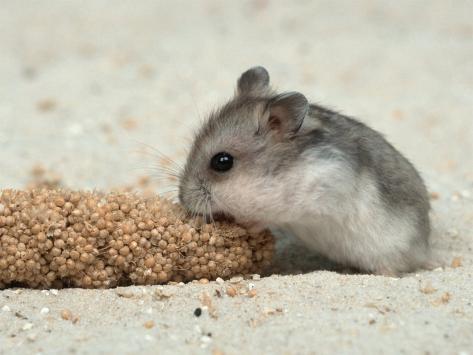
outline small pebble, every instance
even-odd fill
[[[44,307],[40,310],[40,314],[48,314],[50,310],[48,309],[50,308]]]
[[[32,329],[33,325],[32,323],[27,323],[22,327],[22,331],[23,329],[24,331]]]
[[[116,289],[115,293],[120,297],[127,298],[133,298],[135,296],[134,292],[131,291],[125,288],[118,288],[120,289]]]
[[[254,274],[253,273],[252,278],[254,281],[259,281],[261,278],[259,274]]]
[[[58,290],[56,289],[52,289],[50,290],[51,294],[52,294],[56,296],[58,295]]]
[[[148,334],[146,336],[145,334],[145,338],[147,341],[151,341],[150,342],[155,340],[156,339],[152,336]]]
[[[195,309],[194,312],[194,316],[199,317],[202,315],[202,309],[199,307]]]
[[[207,335],[203,335],[201,338],[201,341],[204,343],[210,343],[212,340],[212,338]]]
[[[453,228],[447,231],[447,236],[448,236],[452,238],[454,238],[458,236],[459,234],[458,230],[457,230]]]
[[[218,278],[214,281],[218,282],[216,283],[221,285],[224,284],[224,280],[220,277],[216,277]]]
[[[4,305],[2,308],[2,311],[5,312],[10,312],[11,310],[9,306],[8,305]]]
[[[209,280],[205,278],[203,278],[199,280],[199,283],[202,284],[208,284],[209,282]]]
[[[234,276],[236,277],[233,277],[230,279],[230,283],[237,284],[235,283],[239,283],[243,281],[243,277],[239,276]]]
[[[254,289],[250,290],[248,293],[248,297],[252,298],[256,296],[257,294],[256,290]]]

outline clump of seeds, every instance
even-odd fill
[[[172,281],[178,282],[204,278],[213,280],[219,277],[228,278],[233,275],[257,273],[269,264],[273,253],[274,243],[272,236],[266,232],[253,236],[237,225],[221,222],[206,224],[199,218],[189,219],[180,206],[159,197],[145,198],[129,193],[116,193],[104,194],[93,192],[77,192],[41,189],[28,191],[0,190],[0,288],[17,285],[35,288],[66,287],[105,288],[133,284],[160,284]]]

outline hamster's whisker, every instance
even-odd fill
[[[180,178],[181,174],[181,171],[175,170],[169,167],[159,166],[160,165],[157,165],[149,167],[149,170],[152,171],[164,173],[171,175],[175,177]]]
[[[211,222],[211,224],[215,224],[215,220],[213,215],[211,202],[212,200],[210,195],[209,194],[208,200],[208,204],[209,214]]]
[[[159,173],[153,173],[152,172],[151,177],[156,178],[163,180],[167,180],[168,181],[176,184],[177,187],[179,179],[179,178],[173,175],[163,172]]]
[[[202,213],[200,214],[202,214],[204,218],[205,224],[209,224],[208,223],[207,206],[206,201],[207,200],[203,199],[202,209]]]
[[[193,219],[197,218],[198,215],[202,215],[201,208],[202,208],[203,200],[204,199],[199,199],[198,204],[197,204],[193,214]]]
[[[141,142],[137,142],[137,145],[138,144],[145,148],[145,150],[142,150],[136,152],[138,153],[145,154],[152,157],[157,158],[157,159],[162,165],[171,166],[177,171],[179,171],[183,170],[183,166],[173,159],[168,155],[165,154],[158,149],[157,148],[145,143]]]
[[[203,200],[204,201],[203,206],[203,214],[205,217],[205,223],[208,224],[211,222],[211,217],[209,214],[209,196],[210,195],[206,194]]]
[[[158,194],[161,195],[159,196],[164,195],[174,193],[174,194],[178,192],[180,190],[176,189],[168,189],[170,190],[161,191],[160,190]]]

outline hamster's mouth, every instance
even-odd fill
[[[208,219],[216,221],[222,221],[231,222],[229,223],[235,222],[235,218],[230,214],[220,211],[216,211],[218,212],[213,212],[212,214],[207,216],[207,220]]]

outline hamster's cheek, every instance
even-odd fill
[[[264,184],[262,180],[248,175],[237,175],[228,180],[219,182],[219,184],[214,187],[213,192],[215,206],[219,209],[230,214],[240,221],[259,219],[258,217],[262,210],[266,209],[264,195],[262,188]]]

